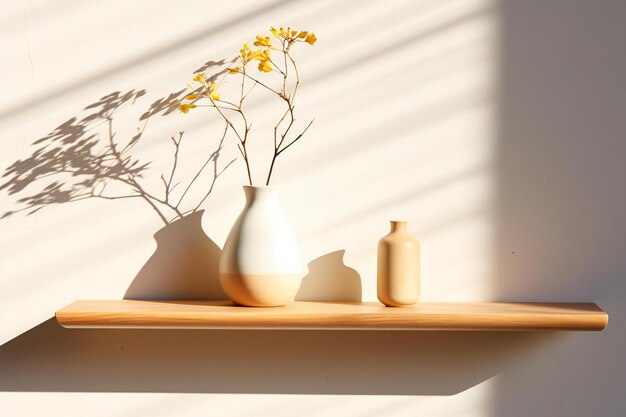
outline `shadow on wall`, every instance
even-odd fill
[[[343,261],[345,250],[338,250],[319,257],[309,263],[308,267],[309,273],[303,278],[301,286],[295,298],[300,301],[349,301],[358,302],[362,301],[362,289],[360,276],[357,271],[345,265]]]
[[[277,393],[376,394],[455,394],[494,375],[494,366],[484,367],[478,358],[468,361],[464,360],[468,347],[477,355],[484,355],[477,334],[309,331],[150,330],[64,329],[52,318],[0,347],[0,391],[99,392]],[[130,285],[124,299],[224,299],[218,276],[220,249],[202,230],[201,219],[204,211],[198,211],[165,226],[155,234],[157,248]],[[298,296],[299,300],[361,301],[361,283],[359,273],[343,264],[344,249],[318,257],[312,261]],[[521,338],[513,335],[497,338],[504,350]],[[380,356],[393,356],[395,360],[385,365]],[[455,368],[453,373],[442,377],[439,372],[448,372],[452,363]]]
[[[95,198],[109,200],[138,199],[148,204],[165,225],[174,220],[196,211],[212,192],[219,177],[235,160],[229,162],[219,169],[219,160],[227,131],[227,127],[213,152],[207,152],[208,158],[197,170],[192,179],[184,183],[178,179],[176,169],[180,165],[179,152],[183,139],[184,132],[179,132],[177,137],[170,137],[173,144],[173,162],[169,173],[149,172],[150,162],[143,162],[133,154],[144,135],[149,119],[158,115],[166,116],[177,110],[180,103],[188,92],[186,88],[155,100],[139,118],[136,134],[125,138],[117,132],[114,126],[118,111],[128,105],[133,105],[146,94],[146,90],[115,91],[88,105],[81,111],[32,144],[35,148],[29,157],[16,161],[4,170],[0,189],[16,199],[16,207],[0,214],[0,219],[22,212],[30,215],[50,205],[74,202]],[[201,199],[192,203],[184,199],[196,181],[208,181],[205,187],[207,191]],[[199,70],[216,69],[208,80],[214,80],[226,71],[228,61],[207,61]],[[161,179],[163,187],[157,191],[147,188],[144,179],[148,174]],[[174,196],[174,188],[180,185],[178,195]]]
[[[500,9],[502,30],[499,144],[497,158],[498,199],[495,248],[495,280],[492,284],[493,298],[500,299],[595,301],[611,315],[610,323],[602,333],[571,334],[519,355],[518,361],[512,361],[495,385],[491,416],[563,415],[584,417],[591,415],[614,416],[623,415],[626,408],[626,365],[622,359],[626,348],[626,290],[624,249],[626,245],[626,194],[624,190],[626,175],[626,120],[624,116],[626,60],[623,44],[626,37],[626,2],[549,1],[529,2],[502,0]]]
[[[173,222],[159,230],[154,236],[157,243],[157,247],[154,253],[140,270],[126,291],[123,299],[202,299],[209,300],[226,298],[219,282],[219,261],[221,253],[220,247],[204,233],[201,224],[202,216],[205,210],[200,210]]]
[[[0,347],[0,391],[89,392],[152,392],[306,394],[419,395],[454,395],[497,375],[505,364],[515,360],[516,352],[531,349],[555,337],[552,333],[462,332],[312,331],[158,330],[73,330],[61,328],[53,318]]]
[[[112,200],[133,198],[145,202],[166,225],[153,236],[158,244],[155,252],[137,274],[125,294],[126,299],[226,299],[219,282],[219,259],[222,249],[202,231],[201,220],[204,211],[199,209],[212,192],[219,177],[234,161],[219,167],[219,159],[228,127],[226,127],[217,147],[197,170],[192,179],[181,185],[175,169],[182,163],[179,152],[183,139],[183,132],[179,133],[178,138],[173,137],[173,162],[169,173],[160,174],[164,189],[156,191],[147,188],[143,180],[147,175],[160,175],[149,171],[150,162],[142,162],[132,153],[143,137],[149,119],[159,115],[166,116],[174,112],[188,91],[184,88],[154,101],[138,120],[141,125],[132,137],[124,138],[114,129],[115,118],[122,107],[135,104],[137,100],[146,95],[146,90],[115,91],[102,97],[32,144],[35,148],[30,156],[16,161],[4,170],[0,190],[16,198],[16,207],[0,214],[0,219],[24,212],[29,216],[50,205],[70,203],[94,198]],[[359,273],[343,265],[343,250],[322,256],[313,261],[298,298],[302,300],[361,301],[361,287]],[[207,61],[193,72],[213,71],[206,80],[214,81],[227,71],[227,65],[235,61],[236,60]],[[196,181],[207,181],[205,194],[198,201],[190,202],[184,199]],[[173,189],[179,185],[176,196]]]
[[[200,210],[173,222],[160,229],[154,236],[157,243],[156,250],[137,274],[125,293],[124,299],[181,299],[222,300],[226,299],[219,280],[219,261],[221,253],[220,247],[204,233],[201,222],[204,211]],[[309,263],[309,273],[303,278],[301,287],[296,297],[299,301],[361,301],[362,290],[360,276],[357,271],[344,265],[343,260],[344,250],[339,250],[319,257]]]

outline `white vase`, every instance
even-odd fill
[[[300,286],[301,281],[306,272],[295,237],[278,203],[278,189],[274,187],[264,187],[244,186],[246,204],[231,230],[224,246],[220,262],[220,282],[225,293],[235,304],[258,307],[281,306],[292,302]]]

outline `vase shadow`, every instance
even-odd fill
[[[201,223],[204,210],[200,210],[167,225],[155,233],[154,238],[158,244],[155,251],[141,268],[129,286],[123,298],[133,300],[228,300],[219,281],[219,264],[221,253],[220,247],[204,233]],[[301,301],[347,301],[360,302],[362,298],[361,278],[357,271],[345,265],[343,261],[345,250],[338,250],[318,257],[308,264],[308,271],[294,300]]]
[[[345,250],[338,250],[319,257],[310,262],[308,266],[309,271],[307,275],[303,278],[301,286],[295,298],[298,301],[347,301],[360,302],[362,299],[362,290],[360,274],[355,270],[349,267],[344,264],[344,259]]]
[[[201,299],[205,300],[218,299],[226,299],[219,280],[219,261],[221,253],[221,248],[205,234],[202,228],[201,221],[204,210],[199,210],[167,225],[155,233],[154,237],[157,243],[157,247],[155,251],[139,271],[125,293],[124,299]]]

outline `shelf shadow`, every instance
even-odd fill
[[[278,394],[441,395],[454,395],[497,375],[505,364],[515,360],[515,353],[527,351],[529,345],[541,343],[551,333],[374,331],[154,330],[85,329],[81,330],[64,329],[52,318],[0,347],[0,391],[89,392],[257,393]]]

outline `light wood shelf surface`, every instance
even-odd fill
[[[607,325],[608,315],[594,303],[445,303],[421,302],[412,307],[400,308],[385,307],[377,303],[297,302],[285,307],[256,308],[235,306],[228,301],[112,300],[79,300],[56,312],[56,318],[61,325],[68,328],[188,328],[227,329],[327,329],[360,330],[505,330],[509,331],[550,330],[601,330]]]

